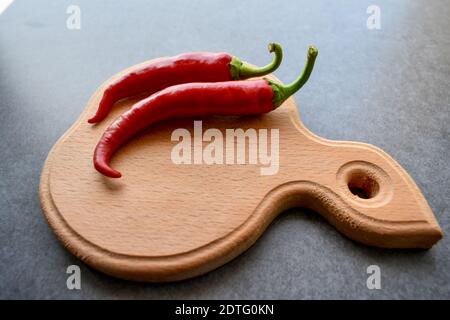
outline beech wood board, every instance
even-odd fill
[[[157,282],[181,280],[206,273],[228,262],[250,247],[259,237],[278,214],[292,207],[306,207],[318,212],[344,235],[356,241],[372,246],[388,248],[429,248],[442,237],[442,232],[426,200],[408,173],[385,152],[372,145],[356,142],[326,140],[311,133],[301,122],[294,99],[290,98],[278,109],[265,115],[246,117],[217,117],[171,120],[153,126],[121,148],[113,158],[112,166],[122,172],[123,177],[119,179],[105,178],[94,169],[92,159],[94,149],[102,133],[111,122],[139,99],[128,99],[117,103],[107,118],[97,125],[89,125],[86,120],[94,114],[104,90],[109,82],[141,65],[136,65],[117,74],[102,85],[93,95],[78,120],[55,144],[49,154],[42,171],[39,194],[42,208],[50,226],[65,247],[87,264],[109,275],[131,280]],[[178,128],[188,129],[193,137],[193,120],[202,120],[203,131],[215,127],[225,135],[225,129],[279,129],[279,172],[273,175],[260,175],[261,165],[240,164],[208,165],[175,165],[170,158],[171,152],[177,142],[171,141],[171,133]],[[364,189],[371,198],[363,199],[351,192],[349,186]]]

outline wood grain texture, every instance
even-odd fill
[[[266,115],[249,117],[214,117],[202,119],[203,129],[216,128],[224,133],[227,128],[279,129],[279,170],[276,175],[260,175],[260,165],[176,165],[171,160],[171,152],[176,142],[170,141],[173,130],[183,128],[193,131],[193,119],[167,121],[154,126],[125,145],[114,157],[112,165],[123,173],[123,178],[117,180],[106,178],[95,171],[92,162],[94,148],[106,126],[137,99],[118,102],[106,120],[95,126],[87,124],[87,119],[94,113],[107,83],[139,66],[134,66],[112,77],[95,92],[79,119],[56,143],[49,154],[41,174],[40,201],[46,218],[59,239],[72,253],[91,266],[113,276],[132,280],[157,282],[181,280],[208,272],[231,260],[252,245],[276,216],[288,208],[299,206],[310,208],[318,212],[347,237],[369,245],[388,248],[429,248],[442,237],[442,232],[426,201],[414,182],[401,166],[382,150],[368,144],[327,140],[316,136],[306,129],[300,120],[294,100],[290,98],[278,109]],[[363,199],[351,193],[349,186],[364,189],[371,199]]]

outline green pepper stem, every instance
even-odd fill
[[[268,79],[269,84],[271,85],[274,92],[274,96],[273,103],[275,108],[279,106],[286,100],[300,89],[306,83],[310,76],[312,72],[316,58],[318,54],[318,49],[314,46],[309,46],[307,54],[307,60],[304,68],[302,73],[296,80],[286,86]]]
[[[281,45],[277,43],[270,43],[268,47],[269,52],[273,52],[275,56],[271,63],[263,67],[256,67],[236,57],[233,57],[230,64],[231,70],[231,76],[233,80],[242,80],[254,77],[258,77],[266,75],[272,72],[278,68],[281,63],[283,55]]]

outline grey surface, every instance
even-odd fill
[[[449,234],[450,148],[449,114],[450,110],[450,1],[376,1],[381,8],[382,30],[366,29],[367,8],[373,1],[160,1],[22,1],[18,0],[0,18],[0,298],[237,298],[339,298],[450,298],[449,240],[445,238],[430,250],[381,250],[360,245],[342,236],[316,213],[300,209],[291,210],[278,218],[252,248],[230,263],[202,277],[173,284],[137,284],[108,277],[84,265],[61,246],[47,225],[39,206],[38,191],[40,172],[48,151],[56,141],[77,118],[91,94],[107,77],[124,68],[150,58],[194,50],[227,51],[257,64],[268,62],[267,42],[275,40],[284,45],[285,59],[276,75],[286,82],[294,78],[302,67],[307,45],[314,42],[320,51],[315,70],[310,81],[296,97],[303,121],[313,132],[327,138],[363,141],[379,146],[395,158],[412,176],[425,195],[445,233]],[[80,264],[82,272],[82,290],[67,291],[65,269],[72,264]],[[66,29],[66,8],[70,3],[81,6],[82,28],[78,32]],[[366,289],[366,267],[373,264],[380,266],[382,274],[382,290]]]

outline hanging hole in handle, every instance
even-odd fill
[[[391,180],[389,176],[385,171],[375,164],[364,161],[351,161],[340,167],[337,173],[337,183],[342,194],[350,201],[361,206],[370,207],[379,207],[390,201],[393,195],[393,189]]]
[[[362,199],[369,199],[373,198],[379,193],[380,187],[376,180],[364,172],[360,171],[354,171],[349,174],[347,185],[350,191],[355,195]]]

